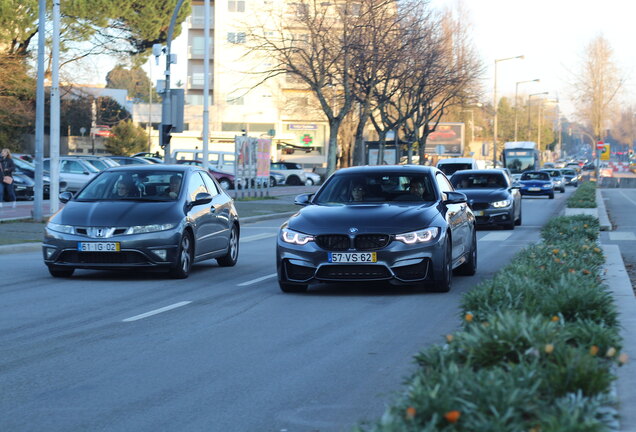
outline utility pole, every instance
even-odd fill
[[[59,62],[60,40],[60,0],[53,0],[53,27],[52,42],[51,89],[50,112],[50,195],[50,210],[52,214],[58,211],[59,207],[59,158],[60,126],[60,104],[59,81]],[[40,36],[44,37],[44,34]]]
[[[45,92],[44,91],[44,71],[45,65],[44,58],[45,42],[46,0],[39,0],[38,37],[38,47],[36,99],[36,117],[35,140],[35,189],[33,219],[37,222],[43,221],[43,181],[44,119]]]

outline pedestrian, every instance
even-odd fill
[[[16,168],[11,156],[11,152],[8,148],[4,148],[0,154],[0,173],[2,180],[0,188],[0,207],[2,203],[5,193],[8,198],[8,202],[12,202],[12,207],[15,208],[16,204],[16,199],[13,182],[13,175]]]

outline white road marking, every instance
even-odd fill
[[[619,231],[615,231],[613,232],[609,232],[609,238],[610,240],[619,241],[624,240],[628,241],[632,241],[636,240],[636,236],[633,232]]]
[[[184,306],[191,303],[191,301],[184,301],[182,302],[176,303],[168,306],[151,311],[122,320],[124,322],[130,322],[142,319],[151,316],[164,312]]]
[[[625,192],[621,191],[620,192],[620,193],[622,196],[633,204],[636,205],[636,201],[632,200]]]
[[[245,282],[238,284],[238,286],[246,286],[250,285],[269,279],[277,276],[277,273],[273,273],[273,274],[268,275],[255,279]]]
[[[509,238],[512,234],[512,232],[491,232],[486,235],[480,239],[478,240],[483,241],[503,241]]]
[[[278,234],[274,233],[260,233],[262,234],[257,234],[245,237],[240,238],[240,242],[244,243],[245,242],[249,242],[274,237]]]

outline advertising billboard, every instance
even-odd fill
[[[443,123],[439,122],[434,132],[432,132],[428,135],[425,148],[425,152],[428,154],[444,155],[449,156],[462,156],[464,147],[464,137],[465,127],[464,123]]]

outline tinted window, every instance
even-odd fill
[[[546,181],[550,180],[550,178],[548,174],[544,172],[527,172],[522,174],[520,179],[523,180],[537,180]]]
[[[104,171],[93,179],[75,198],[81,201],[108,200],[121,199],[116,194],[116,188],[119,181],[125,181],[131,185],[130,189],[135,193],[135,198],[143,200],[170,200],[175,199],[169,196],[171,176],[180,178],[184,175],[180,172],[172,171],[146,171],[140,172],[133,169],[123,171]]]
[[[196,173],[191,176],[188,182],[188,187],[187,191],[188,195],[190,201],[194,201],[198,193],[204,192],[208,192],[206,187],[201,176]]]
[[[358,203],[398,202],[425,202],[436,201],[435,190],[430,175],[416,173],[412,174],[383,174],[372,173],[368,174],[353,174],[333,176],[318,193],[314,199],[314,203],[322,205]]]
[[[209,174],[204,172],[200,172],[201,175],[208,190],[208,191],[213,197],[219,194],[219,190],[214,181]]]
[[[492,189],[507,188],[508,186],[507,180],[503,174],[462,174],[458,173],[453,175],[450,180],[452,185],[457,189],[478,189],[482,188],[487,189]]]
[[[439,165],[438,169],[448,176],[449,176],[460,170],[465,170],[472,169],[472,164],[466,163],[449,163],[447,164],[443,164]]]

